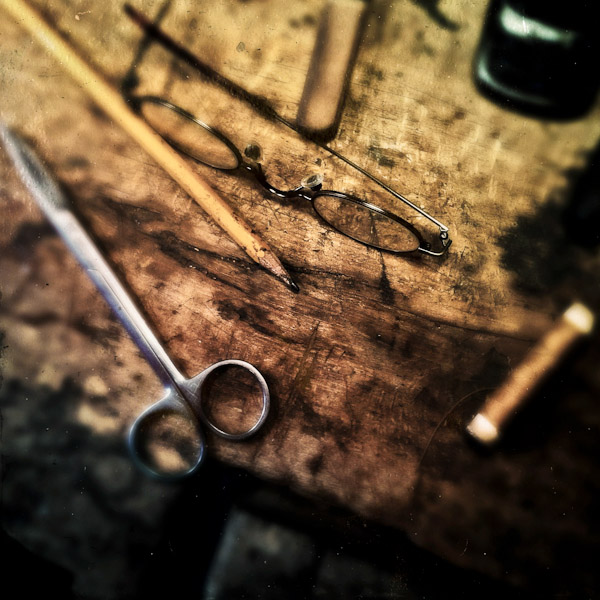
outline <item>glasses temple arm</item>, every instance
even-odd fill
[[[447,227],[425,211],[394,190],[386,184],[370,173],[346,157],[342,155],[332,148],[326,145],[318,144],[323,148],[338,158],[370,179],[379,186],[410,207],[439,227],[441,233],[446,233],[450,230]]]

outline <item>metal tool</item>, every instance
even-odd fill
[[[129,449],[135,461],[143,471],[153,476],[165,479],[175,479],[192,474],[201,465],[205,451],[205,441],[201,424],[219,436],[231,440],[242,440],[254,434],[264,423],[269,412],[270,396],[268,386],[263,376],[253,365],[241,360],[225,360],[214,364],[192,378],[185,378],[175,366],[126,290],[70,208],[68,200],[30,147],[12,131],[0,123],[0,138],[18,173],[37,203],[98,288],[146,357],[165,388],[165,396],[140,414],[131,427],[128,438]],[[240,433],[230,433],[221,429],[208,419],[203,408],[203,390],[211,374],[231,366],[242,368],[250,372],[258,383],[262,397],[260,415],[252,427]],[[173,471],[158,467],[155,458],[148,453],[149,443],[159,429],[160,420],[175,415],[191,420],[195,427],[197,438],[192,457],[183,468]]]

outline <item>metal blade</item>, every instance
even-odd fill
[[[0,122],[0,138],[7,153],[12,160],[18,174],[41,208],[49,217],[55,210],[68,209],[69,204],[67,198],[60,189],[52,176],[34,152],[24,140],[4,124]]]

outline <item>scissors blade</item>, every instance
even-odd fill
[[[0,124],[0,138],[20,177],[42,210],[104,297],[150,363],[157,375],[166,386],[177,385],[185,381],[156,337],[137,306],[71,208],[69,201],[52,176],[32,149],[19,136],[4,125]]]
[[[66,197],[60,189],[52,176],[30,147],[18,136],[4,124],[0,122],[0,137],[7,153],[15,166],[17,173],[48,218],[54,222],[53,212],[57,210],[68,210],[69,205]]]

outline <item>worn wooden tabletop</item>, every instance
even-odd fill
[[[0,118],[31,142],[71,197],[77,210],[139,302],[175,362],[190,376],[220,358],[242,358],[259,367],[269,383],[273,405],[267,428],[250,441],[235,445],[209,436],[209,452],[220,460],[401,530],[417,543],[455,563],[517,582],[567,563],[584,571],[587,563],[569,558],[597,545],[597,532],[588,527],[598,480],[597,338],[553,387],[557,397],[537,399],[506,447],[484,456],[467,443],[463,428],[491,389],[499,384],[572,299],[581,298],[595,310],[600,306],[598,256],[567,243],[558,220],[573,173],[581,169],[600,132],[597,109],[572,123],[543,121],[510,112],[479,96],[470,71],[486,4],[455,0],[441,3],[370,2],[337,137],[330,144],[449,226],[453,243],[447,257],[396,257],[362,246],[326,228],[307,207],[273,199],[247,177],[194,166],[273,247],[302,290],[296,295],[254,264],[145,153],[97,108],[52,58],[8,17],[0,20]],[[6,155],[1,151],[0,284],[3,382],[26,381],[32,389],[61,389],[67,379],[81,387],[81,400],[68,410],[94,436],[124,436],[133,418],[161,392],[158,382],[108,308],[21,186]],[[173,2],[161,26],[220,73],[271,102],[285,119],[295,118],[314,42],[322,0],[234,2]],[[276,183],[292,188],[310,172],[324,173],[326,187],[385,199],[368,180],[322,149],[282,125],[266,120],[154,44],[138,61],[139,91],[166,95],[226,132],[241,149],[250,141],[261,144],[265,168]],[[118,88],[134,60],[142,35],[116,1],[95,5],[76,0],[50,2],[33,2],[82,55]],[[161,4],[150,0],[133,4],[152,18]],[[4,438],[5,453],[17,441]],[[2,486],[10,489],[10,471]]]

